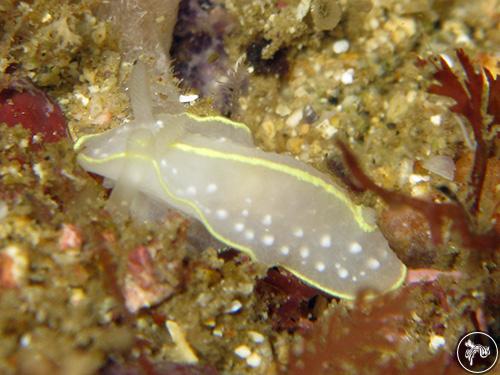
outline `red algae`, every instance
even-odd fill
[[[33,134],[40,134],[45,142],[55,142],[68,137],[67,123],[64,115],[58,104],[43,91],[37,88],[28,79],[5,79],[0,84],[0,123],[5,123],[10,126],[20,124],[25,128],[30,130]]]
[[[483,67],[484,75],[482,71],[476,72],[470,59],[463,50],[457,49],[456,54],[466,76],[465,85],[460,82],[458,77],[451,69],[447,62],[441,56],[439,59],[440,67],[436,63],[434,77],[441,85],[433,84],[427,89],[431,93],[448,97],[454,100],[455,104],[450,106],[450,110],[466,118],[473,131],[476,146],[474,160],[470,178],[470,191],[467,198],[471,201],[470,210],[473,215],[477,214],[485,178],[488,158],[492,148],[493,139],[486,137],[495,124],[500,124],[500,79],[498,75],[495,79],[487,67]],[[486,76],[488,85],[486,114],[492,117],[488,121],[482,113],[482,105],[484,98],[484,76]]]
[[[274,329],[279,330],[286,330],[290,332],[309,330],[312,326],[311,318],[313,317],[315,304],[314,297],[321,298],[325,301],[332,298],[321,291],[320,291],[303,283],[291,273],[281,268],[273,268],[268,271],[266,276],[257,282],[256,291],[266,303],[268,307],[268,311],[271,317]]]

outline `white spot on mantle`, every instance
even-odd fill
[[[267,246],[271,246],[274,242],[274,236],[270,234],[265,234],[262,238],[262,240],[263,244]]]
[[[280,252],[284,255],[288,255],[289,254],[289,250],[290,250],[288,246],[283,246],[280,248]]]
[[[359,253],[363,250],[362,249],[361,245],[357,242],[354,242],[350,244],[349,249],[350,253],[355,254]]]
[[[218,209],[216,212],[216,216],[220,219],[226,219],[228,216],[228,212],[226,210],[222,209]]]
[[[272,216],[268,214],[266,215],[262,218],[262,224],[268,226],[272,224]]]
[[[323,235],[320,240],[321,246],[327,248],[331,246],[331,237],[328,235]]]
[[[369,258],[367,262],[367,265],[369,269],[375,270],[379,268],[380,267],[380,263],[377,259],[373,258]]]
[[[217,191],[217,185],[213,183],[212,183],[207,186],[206,191],[208,193],[213,193]]]
[[[339,277],[343,279],[347,277],[349,275],[348,271],[344,268],[340,268],[338,271],[338,273]]]
[[[317,262],[315,266],[316,270],[320,272],[323,272],[325,269],[325,264],[322,262]]]

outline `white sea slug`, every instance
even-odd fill
[[[375,225],[367,221],[364,208],[353,204],[342,189],[332,184],[328,176],[289,156],[265,152],[254,146],[250,131],[244,124],[233,122],[221,117],[199,117],[188,114],[153,114],[144,68],[139,65],[132,74],[130,93],[135,120],[105,133],[81,137],[74,147],[79,151],[78,162],[87,170],[103,176],[114,182],[114,195],[119,195],[126,205],[132,205],[131,191],[177,209],[201,221],[212,235],[220,241],[270,266],[280,265],[311,285],[338,297],[353,299],[360,290],[369,289],[387,292],[400,286],[406,275],[406,267],[389,248],[387,242]]]

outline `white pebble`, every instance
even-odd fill
[[[264,342],[264,337],[261,333],[254,331],[249,331],[248,334],[253,341],[258,344],[260,344]]]
[[[301,109],[297,109],[287,118],[286,122],[285,122],[288,127],[295,127],[299,124],[303,117],[303,110]]]
[[[252,353],[246,360],[247,364],[251,367],[256,368],[256,367],[260,366],[262,360],[260,356],[256,353]]]
[[[440,348],[443,347],[446,343],[445,339],[443,336],[432,334],[429,341],[429,347],[433,353],[434,352],[436,351]]]
[[[245,359],[249,357],[251,353],[251,351],[249,347],[245,345],[239,345],[234,351],[235,354],[239,357]]]
[[[31,342],[31,336],[30,334],[26,334],[22,336],[20,340],[20,346],[24,348],[25,347],[29,346]]]
[[[408,178],[409,182],[413,185],[417,184],[421,182],[426,182],[430,180],[430,176],[428,176],[417,174],[411,174]]]
[[[300,253],[301,257],[305,259],[306,258],[308,257],[310,253],[309,249],[305,246],[303,246],[302,248],[301,246]]]
[[[226,311],[227,313],[232,314],[236,313],[240,311],[242,307],[242,303],[240,302],[241,301],[236,300],[232,301],[229,307]]]
[[[352,84],[354,80],[354,69],[350,68],[344,72],[341,76],[341,82],[346,85]]]
[[[236,223],[235,222],[234,228],[236,232],[242,232],[244,229],[244,224],[240,222]]]
[[[290,250],[288,246],[283,246],[280,248],[280,252],[284,255],[288,255],[289,254],[289,250]]]
[[[441,125],[442,121],[442,116],[438,114],[430,117],[430,119],[431,123],[437,126]]]
[[[349,46],[349,41],[345,39],[341,39],[333,43],[333,49],[335,53],[340,54],[348,51],[350,44]]]
[[[275,111],[278,115],[283,116],[283,117],[289,115],[291,112],[290,108],[287,106],[283,104],[279,104],[276,108]]]
[[[179,95],[179,102],[182,103],[191,103],[198,99],[199,96],[196,94],[192,94],[188,95]]]

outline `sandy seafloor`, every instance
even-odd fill
[[[121,17],[117,10],[103,10],[99,1],[1,1],[0,7],[0,107],[10,105],[11,86],[25,78],[59,104],[67,121],[68,136],[49,143],[19,127],[0,126],[0,374],[249,374],[308,373],[312,374],[463,373],[453,357],[457,341],[467,331],[482,330],[499,339],[500,287],[497,249],[470,249],[461,245],[460,235],[443,226],[443,243],[436,245],[430,240],[428,223],[413,210],[389,207],[373,194],[352,195],[352,200],[376,208],[378,221],[392,248],[414,277],[397,290],[375,300],[351,302],[321,295],[292,278],[234,251],[224,253],[188,218],[172,210],[154,222],[144,223],[116,212],[106,204],[109,193],[98,177],[89,175],[77,163],[72,144],[80,136],[116,127],[132,115],[125,87],[132,60],[142,54],[159,57],[156,45],[134,45],[134,40],[169,44],[176,78],[165,72],[169,84],[184,94],[199,94],[201,99],[179,108],[202,115],[222,114],[250,126],[256,145],[264,150],[289,154],[332,176],[335,183],[343,184],[339,174],[349,175],[334,141],[338,137],[346,141],[369,176],[386,189],[439,202],[467,201],[473,147],[472,128],[449,109],[452,100],[427,92],[435,66],[417,63],[441,55],[463,80],[464,76],[454,51],[463,48],[477,67],[486,67],[495,75],[499,72],[500,21],[499,1],[409,0],[317,0],[200,0],[182,1],[176,29],[136,25],[131,15],[161,22],[176,20],[171,1],[115,1],[140,10]],[[489,161],[479,211],[471,220],[477,233],[498,226],[500,170],[496,129],[485,136],[489,144]],[[445,161],[445,170],[431,168],[438,160]],[[156,102],[167,107],[171,97]],[[306,201],[314,197],[297,196]]]

